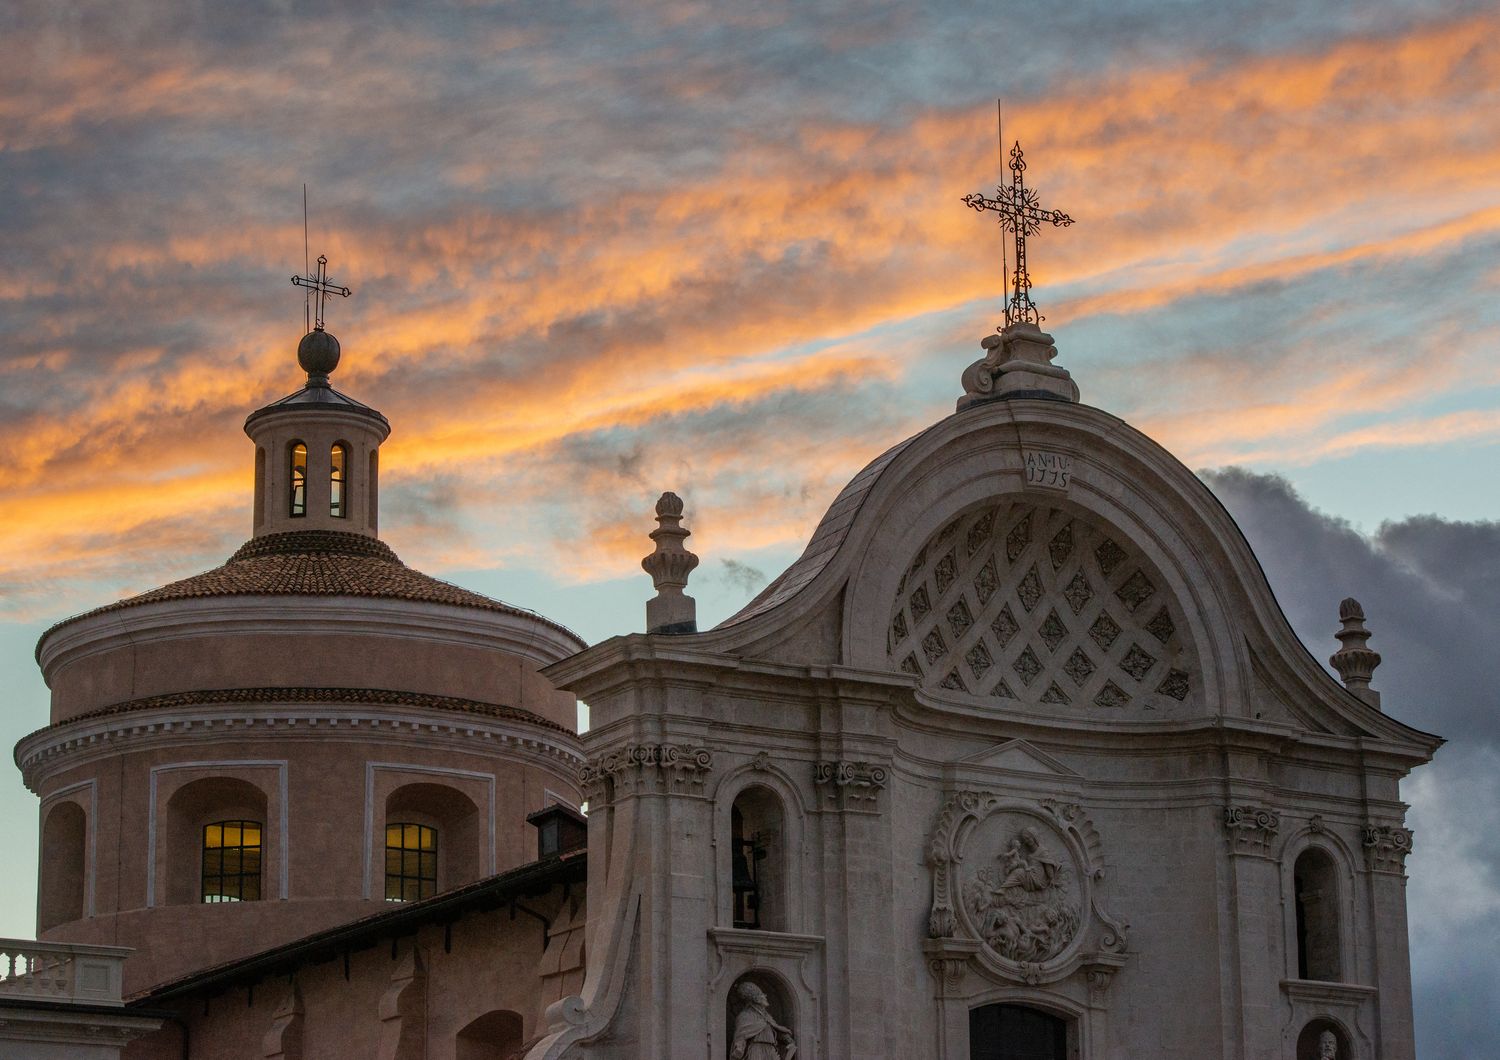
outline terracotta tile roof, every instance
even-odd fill
[[[229,704],[285,703],[348,704],[374,706],[406,706],[458,712],[520,722],[572,735],[572,730],[525,709],[504,705],[425,693],[374,689],[333,687],[256,687],[190,691],[158,695],[120,702],[80,714],[36,731],[41,732],[76,722],[154,709]]]
[[[304,595],[373,597],[437,603],[528,616],[585,644],[567,628],[536,613],[463,589],[405,566],[387,545],[375,538],[344,531],[311,530],[270,534],[247,541],[220,567],[69,618],[52,627],[47,633],[84,618],[154,602],[207,597],[247,595],[259,596]]]

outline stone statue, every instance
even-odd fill
[[[1337,1060],[1337,1037],[1333,1031],[1325,1030],[1320,1033],[1318,1041],[1319,1050],[1318,1055],[1319,1060]]]
[[[766,995],[754,982],[745,981],[736,988],[735,995],[742,1004],[736,1016],[728,1060],[794,1060],[796,1045],[792,1031],[773,1020],[769,1010],[769,1001]]]
[[[1027,825],[1016,834],[1004,852],[998,856],[1000,871],[982,871],[967,890],[968,905],[977,921],[980,934],[990,946],[1007,959],[1025,962],[1038,962],[1054,956],[1075,937],[1079,922],[1079,911],[1068,884],[1066,867],[1043,850],[1037,829]]]

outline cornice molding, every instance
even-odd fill
[[[411,705],[284,703],[247,703],[173,706],[97,716],[51,726],[21,739],[13,754],[27,788],[36,793],[49,775],[108,757],[156,749],[201,748],[223,741],[275,735],[278,740],[293,739],[398,742],[404,747],[431,747],[453,752],[457,743],[464,752],[491,755],[529,763],[548,762],[566,776],[575,777],[585,760],[576,735],[524,720]]]

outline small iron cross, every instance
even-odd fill
[[[324,330],[324,309],[326,297],[332,293],[347,298],[352,294],[351,289],[334,284],[328,280],[326,273],[327,257],[321,254],[317,260],[317,273],[312,277],[294,276],[290,279],[293,285],[306,288],[316,292],[316,303],[315,330],[320,331]]]
[[[978,211],[994,211],[1005,230],[1014,234],[1015,256],[1014,277],[1005,308],[1005,326],[1021,322],[1040,324],[1043,319],[1030,295],[1031,284],[1026,258],[1026,237],[1037,233],[1043,223],[1063,228],[1074,223],[1072,218],[1059,211],[1039,208],[1037,192],[1025,187],[1024,176],[1026,165],[1020,144],[1017,140],[1010,152],[1011,186],[997,186],[995,199],[979,194],[964,196],[963,203]]]

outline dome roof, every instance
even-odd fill
[[[262,418],[279,412],[321,410],[351,413],[367,417],[377,421],[389,431],[389,422],[384,415],[377,410],[331,387],[325,382],[319,383],[310,382],[298,391],[277,400],[251,413],[246,420],[246,427]]]
[[[270,534],[248,540],[220,567],[72,617],[52,627],[48,634],[66,625],[92,616],[158,602],[222,596],[350,596],[426,602],[525,616],[561,632],[585,646],[573,631],[536,613],[469,591],[407,567],[385,543],[364,535],[340,531],[314,530]]]

